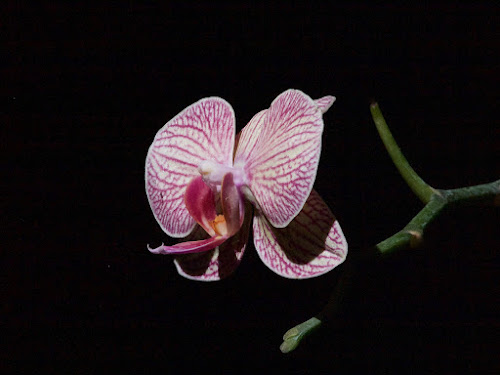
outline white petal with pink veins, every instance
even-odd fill
[[[156,135],[154,140],[148,151],[146,162],[145,179],[147,196],[154,215],[163,230],[172,237],[183,237],[190,233],[195,225],[195,221],[189,214],[184,203],[184,193],[189,182],[195,177],[199,176],[198,165],[205,160],[211,160],[223,165],[232,166],[232,160],[235,132],[235,118],[233,108],[224,100],[217,97],[211,97],[202,99],[186,108],[161,128]]]
[[[263,212],[271,224],[276,227],[285,227],[299,213],[311,191],[316,175],[321,148],[321,137],[323,129],[322,113],[319,107],[309,96],[298,90],[287,90],[275,99],[268,110],[258,113],[249,124],[250,129],[242,131],[235,157],[235,167],[244,167],[248,185]],[[253,132],[258,132],[257,137]]]
[[[317,193],[313,190],[302,210],[292,222],[285,228],[278,229],[271,226],[265,217],[256,213],[253,223],[254,241],[255,247],[262,261],[272,270],[281,276],[294,279],[304,279],[321,275],[331,270],[343,262],[347,255],[347,243],[340,226],[328,207]]]
[[[254,149],[258,143],[257,141],[262,130],[267,110],[263,110],[254,115],[253,117],[245,127],[240,131],[238,142],[238,146],[236,150],[235,159],[235,167],[240,167],[237,161],[240,161],[242,167],[248,155],[252,155]]]

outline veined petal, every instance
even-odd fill
[[[317,193],[313,190],[299,215],[285,228],[280,229],[272,227],[263,215],[256,212],[253,223],[254,239],[255,247],[262,261],[273,271],[283,277],[295,279],[303,279],[318,276],[327,272],[343,262],[347,255],[347,243],[339,224],[328,207]]]
[[[235,157],[235,167],[243,167],[245,171],[248,185],[263,212],[271,224],[276,227],[285,227],[301,210],[311,191],[316,175],[321,148],[321,137],[323,129],[322,113],[319,107],[309,96],[298,90],[287,90],[276,98],[269,109],[256,115],[249,124],[249,129],[242,131]],[[253,135],[254,131],[258,131],[258,135]]]
[[[232,160],[235,132],[235,120],[233,108],[224,100],[216,97],[202,99],[186,108],[161,128],[156,135],[153,142],[148,151],[145,168],[145,179],[146,191],[151,208],[156,219],[163,230],[172,237],[184,237],[192,231],[195,225],[195,221],[189,213],[184,203],[184,196],[187,185],[195,177],[199,176],[197,169],[200,162],[204,160],[211,160],[224,165],[232,166]]]
[[[243,155],[250,155],[257,142],[257,139],[261,131],[265,116],[267,110],[262,110],[256,114],[242,130],[238,135],[239,137],[237,144],[237,146],[241,140],[241,146],[238,146],[237,150],[238,154]],[[325,96],[314,101],[323,114],[331,107],[336,100],[336,97],[332,96]]]
[[[211,224],[215,219],[217,215],[214,193],[211,188],[204,183],[201,176],[197,176],[187,186],[184,199],[186,207],[192,218],[211,236],[215,236],[216,234],[212,225]]]
[[[335,101],[337,99],[333,96],[327,96],[314,100],[317,105],[323,114],[330,108]]]
[[[246,202],[245,215],[242,226],[236,234],[214,249],[210,251],[176,256],[174,262],[179,274],[189,279],[201,281],[216,281],[225,278],[233,273],[239,264],[243,256],[247,244],[252,214],[252,206]],[[200,227],[197,227],[189,237],[190,239],[198,238],[202,238],[207,235]]]
[[[238,162],[243,163],[248,159],[248,156],[253,154],[255,148],[258,144],[258,139],[263,127],[266,113],[267,113],[267,110],[263,110],[254,115],[253,117],[245,127],[241,131],[238,135],[238,146],[236,150],[235,157],[235,167],[239,167]]]

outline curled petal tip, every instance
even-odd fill
[[[328,111],[328,110],[333,104],[336,100],[336,97],[334,96],[329,95],[315,100],[315,102],[316,104],[323,114]]]
[[[161,245],[155,248],[151,248],[149,244],[147,244],[147,248],[151,253],[158,254],[163,247],[164,245],[164,243],[161,244]]]

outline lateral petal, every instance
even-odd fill
[[[242,132],[235,158],[235,167],[243,166],[246,174],[247,184],[268,220],[273,226],[281,228],[287,226],[300,211],[311,191],[316,175],[321,148],[321,137],[323,129],[322,113],[318,106],[309,96],[298,90],[287,90],[276,98],[269,109],[256,115],[249,124],[250,130]],[[249,135],[252,128],[259,132],[257,137]]]
[[[348,246],[340,226],[331,211],[318,194],[313,190],[299,215],[285,228],[278,229],[271,226],[264,216],[256,212],[253,222],[254,243],[259,256],[266,266],[282,277],[294,279],[304,279],[319,276],[331,270],[343,262],[347,256]]]
[[[236,150],[235,157],[235,167],[239,167],[238,162],[242,165],[244,165],[249,156],[253,154],[254,150],[258,143],[259,136],[262,130],[264,124],[265,116],[268,110],[263,110],[254,115],[253,117],[245,127],[241,131],[238,135],[238,146]]]
[[[245,212],[245,217],[242,226],[238,232],[216,248],[210,251],[192,254],[185,254],[176,256],[174,262],[179,274],[189,279],[201,281],[215,281],[223,279],[227,277],[233,273],[239,264],[245,251],[251,222],[252,208],[250,204],[246,203]],[[198,225],[189,238],[202,238],[207,235]]]
[[[195,221],[189,213],[184,203],[184,196],[187,184],[195,177],[199,176],[197,169],[199,163],[204,160],[211,160],[224,165],[232,166],[232,160],[235,132],[235,118],[233,108],[224,100],[216,96],[202,99],[186,108],[161,128],[156,135],[153,142],[148,151],[145,168],[145,183],[148,200],[154,215],[161,228],[171,237],[184,237],[192,231],[195,225]]]

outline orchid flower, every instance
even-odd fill
[[[219,280],[231,274],[239,264],[245,250],[251,224],[253,228],[254,244],[260,258],[272,271],[286,278],[301,279],[313,277],[326,273],[344,261],[347,254],[347,243],[340,226],[327,205],[312,188],[316,176],[320,154],[324,114],[336,99],[331,95],[314,101],[301,91],[290,89],[279,95],[272,103],[269,109],[258,112],[236,137],[235,130],[235,116],[232,107],[223,98],[211,97],[202,99],[186,108],[160,129],[148,151],[145,169],[146,191],[150,206],[157,221],[165,233],[172,237],[187,237],[187,241],[170,246],[162,245],[149,251],[155,254],[174,254],[176,268],[181,275],[194,280],[209,281]]]

